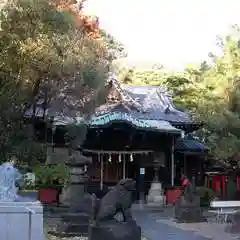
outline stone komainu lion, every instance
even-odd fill
[[[112,220],[117,213],[121,212],[123,216],[124,221],[128,221],[127,220],[132,218],[131,213],[131,208],[133,200],[132,201],[133,192],[136,188],[136,183],[134,180],[130,179],[125,179],[123,180],[122,180],[111,190],[100,200],[99,199],[98,203],[93,204],[95,209],[94,208],[93,218],[96,222],[103,221]],[[92,200],[96,202],[96,197],[95,200]]]

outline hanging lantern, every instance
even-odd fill
[[[181,131],[181,138],[184,138],[185,136],[185,132],[183,131]]]
[[[122,162],[121,155],[121,154],[119,154],[119,160],[118,158],[120,164]]]
[[[131,153],[130,158],[130,162],[133,162],[134,161],[133,156]]]
[[[112,161],[110,153],[109,156],[108,162],[111,163]]]

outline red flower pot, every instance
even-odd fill
[[[44,189],[39,189],[39,201],[45,204],[56,204],[58,201],[58,197],[59,191],[57,189],[51,188],[42,188]]]
[[[174,189],[168,189],[166,193],[166,199],[168,204],[173,204],[180,198],[182,191],[180,188],[176,188]]]

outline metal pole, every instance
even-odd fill
[[[171,154],[171,184],[172,188],[174,186],[175,172],[175,168],[174,153],[174,138],[172,138]]]
[[[103,155],[102,157],[100,153],[98,156],[100,159],[101,170],[100,181],[100,189],[103,190],[103,166],[104,168],[103,161]]]
[[[123,179],[126,179],[126,157],[127,156],[123,155]]]

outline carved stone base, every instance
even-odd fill
[[[188,222],[186,223],[201,222],[206,221],[206,220],[203,216],[203,212],[201,207],[200,206],[200,201],[198,197],[196,196],[194,196],[191,202],[185,199],[182,197],[177,201],[176,201],[174,209],[175,220],[178,222]]]
[[[89,235],[88,239],[91,240],[141,240],[141,229],[136,223],[133,219],[132,221],[126,222],[108,221],[100,224],[100,226],[89,226]]]
[[[239,234],[240,232],[240,212],[237,212],[232,218],[232,224],[229,224],[229,226],[227,226],[226,231],[231,233],[234,234]]]
[[[76,236],[87,235],[88,231],[89,220],[89,216],[86,214],[82,213],[78,212],[80,213],[70,213],[66,214],[62,217],[62,221],[61,224],[58,225],[57,232],[60,233],[65,236]]]
[[[85,235],[88,233],[88,229],[89,221],[91,214],[91,207],[92,202],[91,195],[82,193],[84,194],[80,197],[83,198],[77,202],[72,202],[72,206],[68,207],[68,211],[67,211],[62,214],[61,221],[57,228],[57,232],[64,234],[66,236],[72,236],[72,235],[76,236]]]
[[[151,185],[147,198],[147,204],[150,206],[161,206],[165,205],[165,197],[162,190],[162,184],[159,182],[153,182]]]

